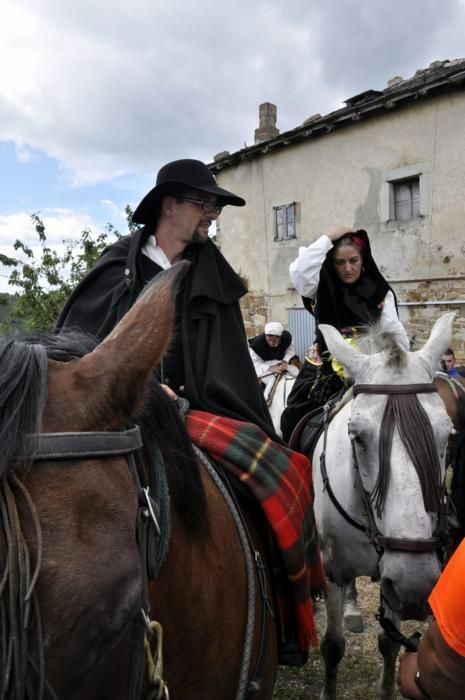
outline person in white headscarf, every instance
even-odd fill
[[[292,337],[290,333],[284,329],[281,323],[277,322],[270,322],[265,325],[264,332],[249,340],[249,350],[258,379],[264,384],[264,395],[267,399],[275,380],[276,376],[289,370],[289,361],[296,357],[296,353],[292,341]],[[297,374],[298,372],[295,367],[291,367],[290,372]]]

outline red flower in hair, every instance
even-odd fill
[[[364,255],[366,250],[366,241],[361,237],[356,234],[350,234],[350,237],[353,242],[359,249],[362,255]]]

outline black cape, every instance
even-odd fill
[[[293,430],[301,418],[311,411],[324,405],[330,397],[342,389],[345,384],[333,370],[324,339],[318,328],[319,323],[331,325],[341,331],[352,328],[358,328],[372,324],[379,319],[381,312],[380,306],[389,290],[395,295],[374,261],[367,232],[359,229],[355,235],[364,241],[363,264],[362,272],[358,281],[351,285],[344,284],[336,274],[333,263],[334,247],[329,251],[322,266],[315,300],[303,297],[304,307],[313,314],[317,325],[316,339],[323,362],[319,367],[305,360],[289,395],[286,408],[281,417],[281,428],[284,440],[289,441]],[[351,334],[346,331],[345,335]]]
[[[174,339],[162,365],[160,379],[167,381],[177,392],[184,385],[183,394],[194,408],[237,419],[253,422],[274,439],[278,439],[273,430],[272,423],[249,353],[239,300],[247,291],[239,277],[212,242],[208,241],[205,245],[189,245],[185,256],[192,264],[177,295]],[[73,327],[92,334],[100,340],[106,336],[133,304],[144,287],[162,269],[140,251],[152,231],[146,226],[119,240],[105,250],[97,263],[72,293],[57,321],[55,330]]]
[[[279,344],[275,347],[268,346],[266,339],[265,333],[262,333],[249,340],[249,345],[263,361],[278,360],[282,360],[292,341],[292,336],[288,331],[284,330],[281,335]]]

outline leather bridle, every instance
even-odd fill
[[[31,435],[29,439],[30,449],[28,457],[32,461],[57,461],[75,459],[93,459],[126,456],[138,495],[137,540],[141,562],[142,576],[142,605],[139,612],[141,619],[133,625],[134,633],[134,641],[128,695],[128,700],[139,700],[140,694],[145,665],[149,676],[149,688],[144,696],[145,700],[168,698],[168,691],[162,677],[161,653],[159,625],[151,621],[149,615],[150,608],[148,590],[149,570],[147,539],[149,529],[153,528],[156,536],[160,536],[160,527],[158,522],[159,504],[152,498],[141,456],[143,444],[139,425],[123,431],[41,433],[37,435]],[[56,697],[47,683],[50,694]],[[144,661],[144,648],[146,656],[146,665]]]
[[[377,551],[379,558],[387,550],[421,553],[433,552],[441,547],[446,530],[446,520],[444,498],[442,494],[439,500],[440,505],[437,512],[438,526],[434,536],[426,539],[417,539],[385,537],[378,529],[372,507],[372,495],[366,491],[361,478],[354,439],[351,438],[353,465],[355,469],[357,482],[360,487],[366,522],[361,523],[348,514],[337,499],[331,487],[326,468],[325,459],[327,439],[327,433],[332,405],[327,403],[324,408],[324,428],[323,447],[320,457],[320,466],[324,487],[330,499],[337,510],[345,520],[357,529],[364,532]],[[354,397],[360,394],[400,395],[437,392],[436,386],[430,382],[426,384],[391,385],[380,385],[359,384],[352,387]]]

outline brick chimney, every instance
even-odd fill
[[[277,106],[267,101],[259,106],[259,128],[255,130],[255,144],[267,141],[279,135],[279,129],[276,128],[277,114]]]

